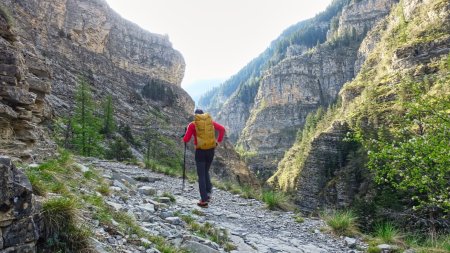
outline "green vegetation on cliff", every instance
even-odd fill
[[[288,52],[288,48],[303,47],[306,49],[312,48],[318,44],[323,43],[326,39],[328,28],[332,18],[342,11],[343,7],[348,4],[349,0],[334,0],[326,10],[318,14],[313,18],[298,23],[288,28],[275,40],[271,44],[266,50],[248,64],[236,74],[219,86],[205,93],[199,100],[199,106],[209,111],[217,113],[225,102],[235,94],[237,98],[245,103],[253,101],[259,86],[259,80],[265,70],[275,65],[286,57]]]
[[[448,52],[450,37],[450,27],[448,10],[449,6],[448,1],[435,0],[419,4],[417,9],[411,14],[407,15],[402,1],[397,5],[385,22],[369,33],[369,40],[380,36],[380,40],[369,55],[358,76],[341,90],[342,104],[328,115],[317,122],[310,121],[292,149],[286,153],[277,173],[269,180],[273,185],[287,191],[294,191],[298,186],[305,159],[309,158],[311,144],[326,132],[333,131],[333,125],[344,121],[350,128],[348,139],[359,143],[363,151],[357,151],[363,157],[347,157],[346,163],[351,164],[354,159],[368,160],[366,167],[372,174],[369,184],[375,181],[372,198],[356,200],[365,203],[356,206],[371,206],[370,214],[364,213],[373,220],[393,219],[402,226],[414,227],[421,231],[431,227],[431,231],[448,226],[450,178],[449,154],[450,124],[450,58]]]

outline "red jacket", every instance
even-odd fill
[[[188,126],[184,138],[183,136],[183,141],[185,142],[189,142],[193,134],[194,136],[194,144],[197,145],[197,141],[195,124],[192,121]],[[220,132],[217,140],[218,143],[221,143],[223,139],[225,132],[225,127],[213,121],[214,129]]]

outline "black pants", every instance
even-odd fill
[[[212,186],[209,171],[211,165],[214,157],[214,147],[213,149],[203,150],[197,149],[195,153],[195,158],[197,170],[199,189],[202,202],[203,201],[207,201],[208,197],[208,196],[212,191]]]

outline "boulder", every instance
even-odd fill
[[[40,206],[36,204],[32,191],[32,187],[28,179],[23,172],[16,168],[9,157],[0,156],[0,252],[36,252],[35,244],[42,234],[43,225],[40,213]]]

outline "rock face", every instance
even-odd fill
[[[386,16],[389,12],[393,4],[397,2],[396,0],[368,0],[366,1],[354,1],[354,3],[350,4],[343,9],[342,14],[339,19],[338,34],[351,33],[353,32],[357,34],[364,34],[368,31],[382,18]]]
[[[410,79],[420,80],[428,75],[434,75],[438,81],[442,71],[444,76],[448,75],[448,67],[437,67],[436,62],[446,62],[450,51],[449,34],[450,7],[449,2],[431,1],[404,1],[394,8],[397,13],[392,13],[384,20],[376,25],[364,40],[358,52],[358,60],[355,64],[355,71],[360,73],[355,79],[344,86],[340,92],[342,100],[342,105],[338,107],[331,122],[324,122],[327,126],[316,132],[307,144],[308,148],[301,149],[297,147],[292,148],[284,158],[284,162],[275,175],[271,180],[277,186],[296,192],[297,204],[305,211],[315,211],[327,207],[349,207],[355,198],[370,203],[376,193],[369,171],[366,167],[367,151],[356,145],[347,141],[346,136],[355,129],[369,132],[364,134],[370,135],[370,130],[377,129],[376,126],[388,125],[385,114],[390,114],[395,111],[399,83]],[[398,27],[407,20],[411,24],[405,32],[417,33],[414,41],[402,40],[398,35]],[[427,31],[423,31],[424,27],[432,27],[437,31],[432,35],[433,39],[423,40]],[[294,183],[287,187],[280,182],[280,177],[286,182],[286,177],[290,173]],[[295,157],[305,157],[301,163],[295,163]],[[374,96],[370,91],[377,88],[379,93]],[[398,13],[403,13],[405,20],[401,21]]]
[[[355,76],[355,66],[359,68],[361,64],[358,55],[358,49],[363,38],[370,29],[380,20],[388,14],[394,1],[384,0],[373,0],[368,1],[357,1],[344,7],[341,13],[333,18],[339,18],[338,27],[324,25],[318,22],[317,26],[329,29],[327,33],[327,41],[308,52],[299,49],[299,55],[287,54],[286,58],[270,69],[261,77],[261,81],[250,112],[246,113],[245,108],[241,103],[228,103],[228,108],[235,108],[240,117],[232,117],[234,123],[233,129],[243,129],[239,136],[238,145],[247,151],[256,152],[256,156],[249,160],[251,169],[263,179],[270,177],[277,168],[278,163],[285,153],[294,143],[298,129],[302,129],[307,115],[321,107],[326,107],[337,100],[338,94],[343,85]],[[245,127],[239,124],[245,121]],[[219,115],[230,115],[225,112]]]
[[[281,62],[270,70],[263,78],[255,100],[255,106],[239,140],[238,145],[242,145],[245,150],[256,151],[258,155],[251,159],[251,167],[261,178],[266,179],[271,176],[277,167],[277,163],[283,156],[284,152],[292,146],[295,140],[297,130],[303,126],[307,115],[321,106],[325,107],[334,102],[342,85],[353,78],[353,69],[356,58],[356,46],[334,49],[330,46],[326,46],[313,53],[289,58]]]
[[[2,156],[0,158],[0,252],[36,252],[36,242],[42,234],[43,229],[43,225],[41,217],[39,213],[40,209],[39,205],[37,205],[33,195],[31,185],[26,176],[13,165],[10,158]]]
[[[45,59],[51,72],[52,91],[48,99],[54,115],[67,115],[71,113],[74,103],[74,92],[80,77],[84,77],[91,85],[94,98],[99,101],[107,95],[112,95],[118,118],[120,122],[129,124],[136,131],[142,131],[149,123],[144,120],[149,118],[151,113],[161,110],[162,116],[173,119],[169,132],[173,135],[181,128],[180,123],[187,119],[187,113],[193,110],[193,100],[179,87],[184,74],[185,65],[181,54],[172,48],[167,36],[150,33],[123,19],[109,8],[105,1],[100,0],[90,1],[77,0],[59,1],[4,1],[4,5],[9,9],[17,27],[17,39],[22,42],[25,51],[34,53]],[[27,66],[36,66],[32,60]],[[152,126],[157,129],[162,126]]]
[[[345,123],[339,122],[335,122],[329,130],[322,133],[312,141],[310,151],[302,170],[296,186],[297,196],[296,203],[303,211],[308,212],[316,211],[318,207],[325,206],[333,208],[341,208],[346,207],[351,204],[356,194],[360,193],[362,173],[361,169],[348,166],[347,157],[353,149],[351,143],[343,141],[349,131],[349,127]]]
[[[43,58],[30,51],[26,51],[21,43],[16,40],[15,32],[11,27],[11,17],[7,16],[5,12],[0,11],[0,153],[7,154],[14,154],[15,157],[26,160],[33,159],[37,155],[52,152],[53,148],[51,144],[40,140],[45,139],[45,134],[40,126],[42,122],[49,118],[49,108],[45,97],[51,92],[51,72]]]

